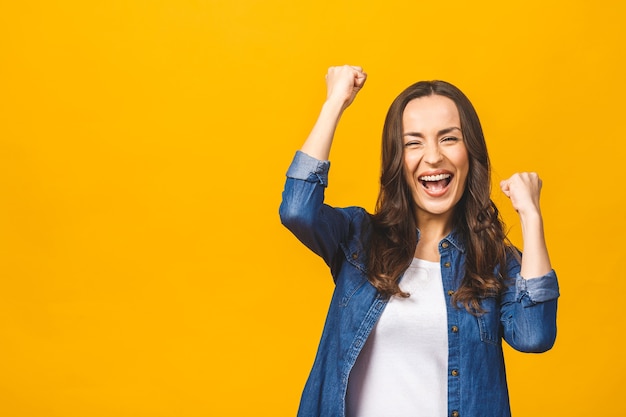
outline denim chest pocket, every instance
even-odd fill
[[[348,285],[343,293],[340,304],[340,307],[347,307],[347,306],[354,295],[356,293],[367,283],[367,279],[363,277],[362,279],[356,280],[350,282],[351,285]]]
[[[342,245],[343,253],[345,257],[345,261],[342,266],[340,275],[342,275],[342,282],[344,286],[340,303],[340,307],[346,307],[355,293],[356,293],[368,282],[365,264],[364,253],[361,247],[349,247],[345,245]]]
[[[481,305],[484,309],[485,313],[477,317],[481,341],[498,345],[500,342],[500,321],[499,317],[500,315],[497,300],[492,297],[490,298],[486,298],[481,301]]]

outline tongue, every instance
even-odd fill
[[[444,180],[439,180],[441,181],[426,181],[426,188],[433,191],[439,191],[446,187],[448,181]]]

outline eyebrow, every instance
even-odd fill
[[[462,130],[458,127],[450,127],[441,130],[437,132],[437,136],[445,135],[446,134],[450,133],[455,130],[457,130],[462,133]],[[417,132],[408,132],[403,134],[403,137],[408,136],[415,137],[424,138],[424,134]]]

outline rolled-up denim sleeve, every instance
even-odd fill
[[[557,301],[560,294],[556,273],[553,269],[544,276],[528,279],[522,278],[519,273],[519,264],[515,264],[513,268],[509,268],[509,273],[514,271],[512,275],[514,281],[505,292],[501,299],[501,321],[504,332],[504,338],[510,346],[517,350],[525,352],[543,352],[550,349],[554,345],[556,338],[556,323]]]
[[[318,160],[300,151],[297,151],[292,162],[287,171],[286,176],[289,178],[311,182],[319,182],[322,186],[327,187],[328,185],[328,174],[330,166],[330,162],[328,161]]]
[[[516,277],[515,285],[516,289],[516,300],[526,307],[540,303],[557,299],[560,296],[558,283],[555,270],[551,270],[549,273],[541,277],[529,279],[524,279],[518,274]]]
[[[303,243],[314,252],[323,258],[329,266],[333,265],[335,257],[339,251],[340,243],[348,234],[351,220],[347,210],[330,207],[324,203],[324,191],[328,184],[329,161],[318,160],[298,150],[287,172],[287,178],[283,192],[279,213],[282,224],[286,227]]]

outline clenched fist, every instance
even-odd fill
[[[343,109],[347,108],[352,102],[366,81],[367,75],[360,66],[354,66],[344,65],[344,66],[329,67],[326,77],[327,91],[327,101],[338,101]]]
[[[504,194],[509,197],[515,210],[522,216],[527,214],[540,213],[539,203],[540,193],[542,186],[542,181],[536,173],[532,172],[523,172],[514,174],[508,179],[501,181],[500,186]]]

